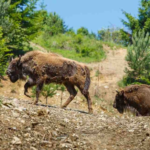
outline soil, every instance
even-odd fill
[[[2,81],[0,85],[0,94],[2,102],[0,109],[0,150],[66,150],[84,150],[88,149],[93,150],[150,150],[150,117],[136,117],[129,113],[122,115],[119,114],[112,106],[116,92],[114,90],[119,88],[117,83],[121,80],[124,75],[124,70],[127,65],[125,59],[126,53],[126,49],[112,50],[105,46],[104,47],[107,53],[107,58],[99,63],[95,63],[87,64],[91,70],[91,77],[92,81],[91,83],[90,92],[93,102],[94,114],[91,115],[87,113],[87,105],[85,100],[80,93],[77,96],[69,105],[67,109],[60,109],[60,90],[53,98],[49,98],[47,107],[45,104],[45,100],[42,96],[38,105],[32,105],[32,100],[23,95],[23,89],[24,81],[19,81],[13,85],[7,78],[7,81]],[[63,95],[63,103],[67,98],[69,94],[65,91]],[[99,76],[95,76],[98,69],[100,73]]]

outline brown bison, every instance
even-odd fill
[[[118,91],[117,92],[113,106],[115,108],[121,113],[122,113],[127,109],[131,111],[132,112],[136,113],[136,116],[146,116],[150,115],[150,86],[146,85],[142,84],[144,85],[133,85],[127,86],[124,90]]]
[[[75,61],[68,59],[53,53],[44,53],[40,51],[32,51],[27,53],[23,56],[18,58],[13,59],[10,63],[6,72],[11,81],[11,82],[15,82],[19,79],[26,79],[27,76],[29,78],[28,79],[24,86],[24,94],[29,97],[31,97],[27,95],[28,89],[28,88],[33,86],[36,85],[36,100],[33,104],[37,104],[40,92],[42,90],[43,84],[57,83],[58,84],[64,84],[70,94],[70,96],[67,101],[66,101],[62,107],[63,108],[67,107],[68,104],[73,100],[77,93],[76,89],[75,91],[75,86],[77,86],[81,92],[85,97],[87,100],[88,105],[89,113],[92,113],[92,106],[91,99],[89,94],[90,78],[90,72],[88,68],[84,65]]]

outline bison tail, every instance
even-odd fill
[[[86,77],[85,81],[84,90],[83,88],[83,92],[85,95],[88,91],[90,84],[90,72],[89,68],[85,66]]]

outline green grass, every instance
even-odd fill
[[[108,45],[110,48],[115,49],[120,48],[120,45],[116,45],[118,44],[104,42],[96,39],[87,37],[82,35],[75,35],[61,34],[53,36],[46,37],[43,32],[40,36],[35,39],[34,40],[33,42],[41,46],[47,50],[52,52],[57,53],[67,58],[75,60],[80,62],[89,63],[94,62],[98,62],[106,58],[106,55],[104,50],[103,49],[103,44]],[[32,48],[35,49],[35,47]]]
[[[88,63],[94,62],[98,62],[105,58],[105,54],[101,55],[99,59],[98,59],[95,57],[81,57],[77,52],[76,54],[75,50],[69,51],[71,50],[67,50],[55,49],[56,50],[51,50],[52,52],[60,54],[65,57],[71,59],[81,62]]]

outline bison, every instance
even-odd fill
[[[121,113],[123,113],[126,109],[132,111],[130,112],[134,112],[136,115],[137,116],[149,116],[150,114],[150,86],[148,85],[144,85],[145,84],[141,85],[131,85],[126,87],[122,90],[117,92],[113,106],[116,109]]]
[[[24,55],[11,60],[7,69],[6,73],[12,82],[16,82],[19,79],[27,79],[27,81],[24,86],[24,94],[29,97],[30,97],[27,93],[29,88],[36,85],[36,99],[34,103],[35,104],[39,103],[38,102],[39,95],[41,91],[44,84],[56,83],[57,84],[64,84],[67,90],[70,94],[70,96],[67,100],[62,106],[62,108],[66,108],[69,103],[73,100],[77,93],[76,89],[75,91],[75,86],[77,86],[81,92],[85,97],[87,100],[89,113],[92,113],[92,104],[91,99],[89,94],[90,78],[90,72],[87,66],[84,65],[73,60],[68,59],[54,53],[46,53],[39,51],[30,51],[32,52],[28,52]]]

